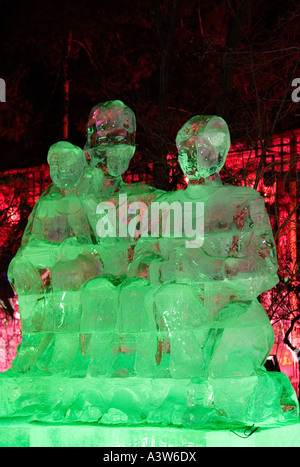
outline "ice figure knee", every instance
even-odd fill
[[[263,369],[263,366],[271,350],[274,342],[274,331],[264,309],[257,300],[251,301],[241,301],[235,300],[219,311],[216,316],[204,347],[206,362],[206,375],[210,377],[219,378],[229,378],[247,377],[255,375],[258,371]]]

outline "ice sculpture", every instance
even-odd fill
[[[70,423],[77,421],[109,424],[223,428],[252,425],[268,426],[298,417],[298,402],[289,380],[279,373],[268,374],[263,366],[273,344],[273,331],[264,309],[256,299],[260,293],[273,287],[278,282],[276,255],[271,228],[262,197],[253,189],[223,185],[218,174],[225,162],[230,144],[229,130],[223,119],[212,116],[197,116],[187,122],[179,132],[176,140],[180,166],[190,182],[186,190],[165,193],[143,184],[125,185],[121,176],[127,168],[135,150],[135,117],[132,111],[120,101],[111,101],[93,107],[87,126],[86,162],[82,150],[68,143],[59,143],[50,148],[48,160],[53,184],[40,198],[30,218],[20,250],[10,265],[9,277],[19,297],[23,339],[11,369],[1,375],[0,417],[25,417],[29,420]]]

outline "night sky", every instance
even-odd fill
[[[299,75],[299,21],[300,7],[298,1],[204,0],[134,0],[74,2],[63,0],[58,2],[48,1],[0,1],[0,77],[6,81],[6,103],[0,103],[0,140],[1,170],[16,167],[27,167],[44,163],[50,145],[63,139],[62,118],[66,110],[69,118],[68,140],[82,148],[85,142],[85,126],[90,110],[96,103],[116,99],[122,100],[135,111],[137,119],[137,153],[145,165],[152,161],[157,164],[169,153],[175,153],[175,136],[183,123],[196,114],[218,114],[228,122],[234,140],[252,142],[276,132],[288,131],[299,126],[297,105],[291,101],[291,81]],[[65,85],[69,84],[69,105],[66,104]]]

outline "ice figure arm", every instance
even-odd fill
[[[36,203],[30,215],[25,229],[22,238],[21,249],[28,245],[32,241],[36,239],[42,239],[43,237],[42,227],[43,227],[42,223],[44,207],[45,200],[50,196],[52,196],[59,191],[55,186],[51,184],[41,195],[39,199]]]
[[[21,254],[17,254],[13,259],[10,264],[8,270],[8,278],[11,285],[14,290],[18,295],[33,294],[37,294],[41,292],[43,285],[43,281],[38,270],[34,267],[29,259],[25,256]]]
[[[255,192],[250,198],[237,209],[233,218],[237,231],[232,240],[232,247],[228,256],[223,265],[223,270],[224,278],[232,283],[232,285],[236,282],[235,287],[240,290],[247,291],[247,295],[256,296],[263,292],[272,289],[278,282],[278,277],[277,273],[278,265],[275,244],[272,229],[263,198]]]

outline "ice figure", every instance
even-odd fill
[[[98,205],[93,214],[94,218],[90,220],[98,244],[103,245],[102,253],[105,271],[107,275],[111,273],[116,276],[126,274],[128,265],[132,257],[132,246],[136,245],[137,235],[131,235],[127,228],[132,218],[134,218],[140,202],[148,206],[161,192],[143,183],[126,184],[121,177],[126,171],[135,152],[136,119],[132,110],[120,101],[111,101],[96,105],[91,112],[87,124],[87,141],[84,149],[93,167],[104,173],[103,186],[97,193],[97,199]],[[110,230],[106,223],[109,216],[106,216],[106,207],[115,207],[115,214],[114,224]],[[114,264],[111,258],[110,247],[118,250],[118,264]],[[136,210],[130,211],[129,206],[136,206]]]
[[[98,279],[99,289],[102,295],[115,302],[114,297],[118,296],[118,302],[113,308],[116,315],[116,325],[114,329],[114,337],[110,332],[110,339],[114,338],[107,352],[115,354],[114,362],[110,369],[112,375],[119,376],[142,374],[153,374],[153,368],[155,364],[155,348],[157,344],[157,338],[155,333],[145,335],[145,324],[141,328],[138,324],[141,318],[147,311],[144,304],[145,287],[142,280],[127,280],[127,273],[138,238],[137,228],[132,231],[127,228],[137,215],[143,215],[139,208],[143,206],[149,206],[161,192],[143,183],[126,184],[122,178],[122,174],[126,171],[135,152],[136,119],[132,110],[121,101],[110,101],[103,104],[101,103],[92,108],[87,124],[87,141],[84,148],[94,168],[104,173],[103,189],[99,191],[97,195],[98,205],[91,223],[94,227],[95,236],[99,245],[98,249],[103,266],[105,279]],[[154,316],[148,318],[148,325],[152,331],[155,327]],[[152,355],[152,370],[145,363],[147,353],[150,360]],[[129,313],[127,302],[131,302],[131,308]],[[91,340],[100,339],[96,335]],[[117,260],[113,260],[112,252]],[[129,325],[130,321],[132,327],[131,332]],[[101,347],[93,345],[94,349]],[[95,287],[98,287],[96,279]],[[140,362],[144,362],[144,367]],[[107,287],[105,292],[105,283]]]
[[[298,406],[294,391],[286,376],[279,374],[268,374],[263,366],[271,350],[274,339],[273,330],[265,311],[257,299],[258,295],[276,285],[278,281],[276,252],[270,222],[265,210],[264,201],[256,191],[246,187],[236,187],[223,185],[218,174],[224,164],[230,145],[229,129],[222,118],[211,116],[196,116],[187,122],[178,133],[176,141],[180,165],[184,173],[190,180],[187,189],[162,195],[158,200],[161,205],[173,206],[177,203],[183,208],[174,215],[173,234],[171,238],[147,239],[141,239],[135,251],[135,257],[130,269],[131,274],[137,274],[147,265],[149,282],[156,287],[153,305],[162,342],[162,352],[159,363],[163,361],[163,352],[169,354],[168,370],[172,378],[192,378],[200,384],[191,385],[194,402],[184,415],[185,424],[192,426],[203,426],[215,417],[219,420],[243,420],[252,423],[285,418],[280,403],[287,408],[291,405],[297,413]],[[198,232],[192,229],[192,225],[197,226],[197,206],[200,202],[204,210],[203,224],[198,224]],[[178,235],[186,225],[179,215],[187,216],[192,211],[192,220],[190,228]],[[203,386],[209,387],[207,398],[203,400]],[[235,397],[229,397],[231,389]],[[166,220],[162,214],[160,222]],[[203,235],[197,235],[201,229]]]
[[[212,181],[208,178],[217,174],[224,164],[230,143],[227,125],[221,118],[211,117],[194,117],[178,132],[177,143],[180,164],[184,172],[192,181],[184,193],[187,197],[204,201],[204,244],[198,249],[177,248],[177,264],[169,263],[171,268],[181,266],[180,280],[185,281],[189,279],[204,286],[204,304],[211,326],[204,350],[206,354],[204,376],[220,377],[251,376],[261,369],[273,345],[273,331],[264,309],[256,299],[259,294],[273,287],[278,282],[276,254],[271,227],[265,209],[263,200],[256,191],[246,187],[216,186],[216,179]],[[206,353],[211,344],[213,340],[213,348]],[[206,188],[211,192],[207,197]],[[221,327],[224,319],[225,325]]]
[[[134,113],[120,101],[110,101],[93,107],[87,125],[87,142],[83,151],[70,143],[60,142],[50,148],[48,158],[53,183],[39,199],[29,220],[20,249],[9,267],[9,278],[19,297],[23,339],[11,369],[1,375],[0,417],[25,417],[29,420],[56,423],[85,422],[130,425],[143,424],[218,428],[253,425],[269,426],[298,416],[298,402],[289,380],[279,373],[268,374],[263,366],[273,344],[273,331],[264,309],[257,300],[260,293],[273,287],[277,282],[277,262],[273,236],[263,200],[254,189],[223,185],[218,174],[225,162],[230,144],[229,129],[223,119],[213,116],[197,116],[188,121],[178,133],[176,141],[180,166],[190,182],[186,190],[165,193],[141,183],[127,185],[122,178],[134,154],[136,125]]]
[[[65,370],[73,360],[80,346],[79,336],[81,315],[80,289],[83,284],[101,273],[102,265],[94,250],[93,233],[81,201],[84,196],[89,200],[93,195],[93,186],[84,151],[68,142],[58,142],[49,148],[48,161],[53,184],[42,194],[31,215],[22,240],[22,245],[16,256],[10,264],[8,276],[11,283],[18,295],[22,326],[22,343],[18,350],[18,354],[13,363],[13,369],[17,372],[26,373],[34,368],[45,373],[51,373]],[[67,352],[62,352],[62,348],[66,348]]]

